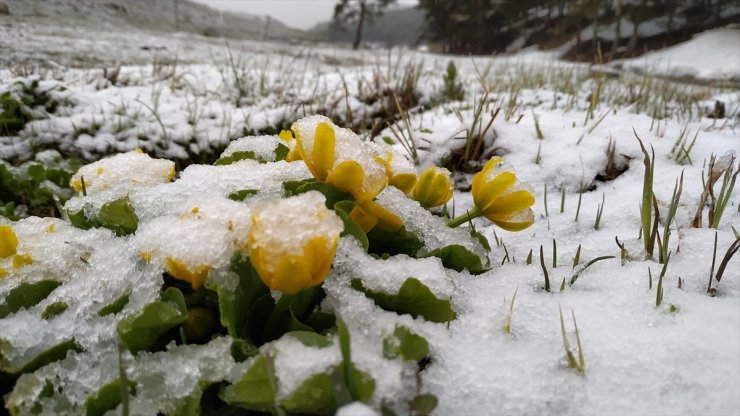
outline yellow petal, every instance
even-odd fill
[[[281,130],[279,134],[279,138],[284,141],[288,143],[290,143],[293,139],[292,133],[289,131],[285,130]]]
[[[342,162],[329,172],[326,181],[342,191],[352,193],[353,195],[362,193],[362,186],[365,174],[360,164],[353,160],[348,160]]]
[[[413,191],[414,199],[418,201],[421,199],[426,199],[428,195],[431,191],[431,186],[434,176],[434,171],[432,167],[430,167],[423,171],[419,176],[417,182]]]
[[[325,181],[331,168],[333,167],[335,154],[335,133],[333,127],[323,122],[318,124],[315,132],[312,159],[315,171],[311,171],[317,179],[321,181]],[[306,160],[305,154],[301,156]]]
[[[376,226],[378,222],[378,218],[375,216],[370,214],[364,210],[363,210],[361,205],[356,205],[350,213],[349,217],[358,224],[364,233],[367,233],[371,230]]]
[[[400,173],[402,174],[393,175],[390,180],[389,184],[399,189],[403,192],[407,194],[411,192],[417,182],[417,176],[412,173]]]
[[[10,274],[9,273],[9,272],[2,268],[0,268],[0,278],[4,277]]]
[[[523,190],[518,190],[497,199],[484,211],[481,211],[484,216],[504,214],[502,215],[512,214],[520,211],[533,205],[535,201],[534,196],[529,191]]]
[[[273,280],[273,273],[271,273],[267,263],[265,254],[263,249],[258,247],[250,234],[249,242],[247,248],[248,255],[250,262],[257,272],[262,281],[269,287],[269,282]]]
[[[18,241],[12,227],[1,223],[0,228],[0,258],[6,258],[11,256],[15,254],[17,250]]]
[[[514,214],[515,215],[496,217],[490,218],[491,221],[499,227],[508,231],[520,231],[529,227],[534,223],[534,215],[530,207],[525,210]]]
[[[473,197],[474,203],[480,212],[485,213],[489,208],[503,193],[516,183],[516,176],[510,172],[502,172],[494,178],[488,181],[482,182],[476,187],[471,190]]]
[[[377,218],[377,226],[386,231],[396,231],[403,226],[403,221],[397,216],[380,205],[372,201],[368,201],[363,204],[363,208],[368,214]]]
[[[312,287],[317,285],[324,281],[330,270],[337,244],[338,238],[333,238],[330,244],[324,236],[318,236],[313,238],[309,241],[304,249],[303,257],[310,260],[311,279],[308,287]]]
[[[182,261],[167,256],[166,260],[166,264],[169,274],[178,279],[191,283],[193,289],[197,289],[201,287],[205,281],[211,268],[211,265],[204,265],[198,266],[194,272],[189,269]]]
[[[499,164],[503,162],[503,158],[498,156],[494,156],[488,161],[484,167],[479,173],[474,176],[472,183],[472,188],[474,193],[476,188],[480,188],[487,179],[488,173],[495,167]]]
[[[302,158],[299,151],[298,150],[297,146],[289,150],[288,154],[286,156],[286,160],[287,162],[291,162],[295,161],[302,160]]]
[[[33,263],[33,259],[31,255],[29,254],[17,254],[19,255],[14,255],[12,261],[13,267],[14,269],[18,269],[27,265],[31,265]]]
[[[270,289],[280,291],[288,295],[292,295],[303,289],[306,282],[310,281],[310,272],[305,264],[305,259],[300,256],[285,256],[280,259],[276,268],[275,272],[268,281],[263,280]]]
[[[280,258],[273,274],[260,274],[258,268],[258,273],[265,284],[272,290],[278,290],[288,295],[292,295],[300,291],[317,285],[323,282],[329,272],[338,240],[335,237],[330,245],[323,236],[317,236],[308,241],[305,246],[302,255],[288,255]]]

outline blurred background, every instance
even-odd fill
[[[13,18],[1,21],[7,30],[22,22],[51,23],[100,30],[135,28],[163,32],[187,32],[216,38],[282,41],[295,43],[326,42],[343,44],[356,49],[361,47],[372,48],[404,45],[439,53],[462,54],[485,54],[511,52],[534,46],[547,50],[557,50],[562,58],[579,61],[605,61],[633,56],[688,40],[696,33],[740,21],[740,0],[379,0],[31,0],[0,0],[0,13]]]

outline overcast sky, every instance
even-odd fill
[[[317,23],[329,20],[332,16],[336,0],[194,0],[206,4],[213,8],[225,10],[244,12],[257,15],[268,15],[284,23],[289,26],[301,29],[307,29],[312,27]],[[397,0],[398,5],[405,6],[412,6],[417,4],[419,0]]]

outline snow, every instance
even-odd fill
[[[269,53],[242,44],[239,53],[254,60],[247,77],[256,87],[261,73],[268,91],[239,97],[197,41],[183,56],[199,62],[179,65],[175,76],[161,77],[150,65],[122,67],[120,84],[101,80],[99,70],[57,69],[58,82],[67,87],[69,102],[49,118],[33,121],[17,136],[0,137],[0,155],[7,160],[21,160],[36,147],[57,147],[92,160],[114,152],[127,152],[86,165],[74,179],[85,178],[88,195],[78,194],[64,204],[65,211],[96,215],[105,203],[127,195],[139,221],[136,233],[122,238],[103,228],[82,231],[59,219],[29,217],[10,224],[18,238],[18,252],[30,255],[34,263],[15,270],[8,259],[0,259],[0,267],[13,272],[0,280],[0,300],[22,283],[52,278],[64,283],[38,304],[0,318],[0,362],[19,368],[40,352],[73,336],[82,350],[21,377],[6,401],[28,413],[38,402],[45,414],[80,411],[87,397],[119,376],[115,324],[159,298],[168,257],[179,260],[192,270],[205,266],[222,271],[234,254],[245,249],[256,218],[287,230],[271,236],[270,244],[305,243],[306,217],[320,212],[332,218],[323,233],[329,240],[341,231],[339,219],[326,213],[321,195],[310,193],[287,199],[282,183],[313,177],[303,161],[273,161],[279,139],[273,133],[294,123],[310,157],[316,124],[330,119],[312,114],[330,106],[339,147],[335,162],[357,157],[373,176],[386,174],[374,157],[392,150],[391,171],[404,174],[441,161],[465,146],[466,131],[473,129],[474,104],[484,95],[479,73],[487,73],[490,96],[483,113],[483,126],[502,108],[483,140],[486,157],[500,155],[535,192],[535,225],[519,233],[502,231],[480,217],[471,222],[492,244],[488,253],[464,225],[455,230],[394,187],[385,187],[375,201],[399,217],[424,243],[419,255],[456,243],[489,261],[493,269],[477,276],[444,268],[440,259],[400,255],[381,260],[366,253],[351,236],[340,237],[320,310],[333,313],[349,326],[353,363],[375,380],[376,390],[368,406],[354,402],[337,410],[341,416],[376,414],[385,405],[402,415],[410,412],[408,400],[420,392],[434,394],[440,403],[433,414],[740,414],[740,255],[730,261],[714,298],[706,294],[716,234],[718,263],[740,229],[740,190],[732,193],[718,229],[688,227],[698,205],[709,158],[739,151],[738,91],[656,81],[644,99],[631,99],[648,81],[632,73],[616,79],[590,78],[588,66],[557,61],[553,54],[529,50],[516,57],[453,58],[406,51],[356,53],[319,47],[310,56],[285,45],[274,45]],[[236,364],[229,353],[230,339],[216,336],[206,345],[169,345],[161,351],[122,355],[131,379],[148,386],[132,397],[131,414],[171,413],[206,382],[238,381],[254,360]],[[376,75],[380,91],[401,81],[404,65],[423,61],[417,92],[426,106],[439,94],[446,62],[454,60],[466,91],[465,100],[412,109],[408,127],[418,151],[420,166],[410,166],[410,157],[399,143],[368,147],[367,131],[343,129],[350,121],[382,110],[383,104],[366,102]],[[643,64],[656,74],[690,73],[697,78],[738,79],[738,29],[726,28],[705,33],[684,44],[626,62],[624,66]],[[645,257],[639,236],[643,173],[642,153],[635,134],[655,150],[654,190],[663,220],[676,178],[684,174],[683,192],[669,245],[671,259],[662,282],[663,305],[655,307],[657,281],[662,265]],[[259,353],[274,356],[279,399],[286,397],[306,379],[341,362],[338,338],[329,334],[330,345],[319,350],[288,336],[262,346]],[[396,293],[408,276],[418,278],[438,299],[449,300],[458,317],[447,325],[385,310],[350,284],[357,277],[368,290]],[[415,363],[383,359],[382,340],[401,324],[429,341],[430,361],[417,376]],[[567,366],[558,315],[561,308],[571,345],[575,345],[574,313],[586,363],[583,376]],[[447,207],[459,214],[473,207],[469,174],[457,173],[455,198]],[[688,162],[678,163],[671,151],[682,131],[699,132]],[[265,163],[247,159],[219,166],[202,163],[240,151],[254,151]],[[614,164],[624,172],[609,181],[597,178],[607,167],[609,142],[615,146]],[[600,256],[615,256],[586,268],[571,287],[568,283],[579,268],[571,264],[580,245],[581,265]],[[131,299],[119,313],[100,317],[98,311],[124,294]],[[42,311],[57,301],[69,307],[49,321],[41,318]],[[706,118],[717,99],[727,104],[726,119]],[[546,293],[539,255],[541,246],[553,290]],[[228,196],[241,189],[258,191],[239,203]],[[47,380],[64,394],[42,395]],[[515,292],[510,334],[503,331]],[[601,90],[601,100],[588,115],[593,92]],[[593,224],[603,197],[604,210],[598,231]],[[173,161],[193,163],[172,176]],[[2,88],[18,80],[2,71]],[[627,259],[622,263],[615,238],[624,244]],[[140,35],[127,39],[122,60]],[[395,136],[386,128],[375,141]],[[342,76],[352,96],[345,102]],[[553,264],[553,239],[557,243],[556,268]],[[537,138],[535,119],[545,138]]]
[[[72,177],[71,186],[80,193],[83,189],[82,181],[84,177],[84,191],[92,193],[107,189],[114,185],[124,182],[130,182],[140,184],[153,184],[169,182],[175,175],[174,162],[166,160],[155,160],[139,150],[120,154],[84,166]]]
[[[709,30],[696,35],[689,41],[661,50],[650,52],[637,58],[617,62],[627,68],[639,69],[651,73],[676,77],[687,77],[702,80],[718,80],[738,82],[740,78],[740,28],[731,26],[724,28]]]
[[[287,148],[287,143],[285,143],[276,136],[266,136],[248,137],[241,138],[231,142],[221,155],[221,158],[231,156],[238,152],[253,152],[255,156],[265,161],[275,161],[275,151],[279,144],[283,143]]]

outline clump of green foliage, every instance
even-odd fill
[[[66,87],[55,85],[50,88],[43,88],[40,84],[39,79],[28,79],[15,82],[8,90],[0,94],[0,134],[7,135],[15,135],[24,128],[26,124],[33,120],[46,118],[48,114],[54,113],[65,101],[52,92],[56,91],[64,91]]]
[[[453,61],[449,61],[446,70],[446,72],[443,78],[444,84],[443,95],[445,99],[452,101],[461,101],[464,97],[464,90],[462,85],[457,78],[457,69]]]
[[[47,216],[58,216],[59,212],[57,204],[61,205],[73,195],[73,191],[69,187],[69,181],[82,164],[77,159],[65,159],[57,151],[47,150],[36,154],[33,160],[14,166],[5,161],[0,161],[0,215],[13,220],[30,215]]]

